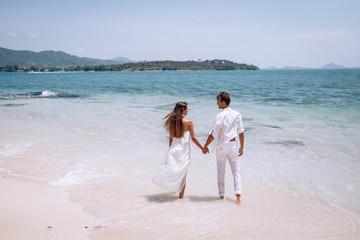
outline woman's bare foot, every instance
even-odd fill
[[[182,190],[179,194],[179,198],[182,199],[184,195],[185,189],[186,184],[185,184]]]
[[[236,204],[239,205],[241,204],[240,195],[236,195],[237,199],[236,200]]]

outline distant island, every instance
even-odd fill
[[[341,65],[338,65],[333,63],[329,63],[319,68],[308,68],[296,66],[286,66],[282,68],[271,67],[263,70],[308,70],[321,69],[325,70],[342,69],[347,69],[349,68]]]
[[[0,48],[0,71],[7,72],[17,72],[21,71],[26,72],[56,72],[63,71],[68,72],[85,71],[89,72],[90,71],[193,71],[216,70],[258,70],[259,68],[253,65],[249,65],[242,63],[237,63],[230,61],[217,59],[213,60],[183,61],[147,61],[135,62],[123,57],[115,58],[111,60],[107,60],[88,58],[82,58],[59,51],[43,51],[38,53],[29,51],[18,50],[12,50],[4,48]]]
[[[344,69],[348,67],[346,67],[341,65],[333,64],[335,63],[331,63],[327,64],[321,67],[321,69]]]

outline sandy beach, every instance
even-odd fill
[[[0,190],[1,194],[0,201],[0,239],[14,240],[27,239],[87,239],[91,229],[94,225],[94,218],[87,214],[81,211],[81,207],[67,200],[65,193],[59,188],[54,186],[50,186],[46,183],[28,178],[9,175],[4,172],[0,172]]]
[[[319,239],[335,240],[342,239],[355,240],[360,239],[359,222],[355,217],[345,214],[339,209],[329,206],[325,203],[310,197],[301,196],[295,197],[276,192],[262,185],[247,184],[241,206],[235,205],[235,197],[230,194],[224,200],[220,200],[217,196],[194,191],[189,186],[189,191],[182,200],[178,199],[176,194],[160,193],[144,195],[142,204],[135,203],[135,206],[130,207],[125,215],[127,220],[117,219],[110,223],[105,227],[92,232],[90,239],[98,240],[125,239],[256,239],[278,240],[297,239],[310,239],[315,240]],[[152,211],[145,211],[140,215],[132,215],[130,212],[140,208],[148,208]]]
[[[48,185],[46,183],[28,178],[20,177],[1,172],[0,185],[1,196],[0,203],[0,238],[12,240],[23,239],[89,239],[98,240],[127,239],[216,239],[220,238],[233,239],[345,239],[355,240],[360,239],[359,224],[358,220],[336,208],[318,200],[301,196],[296,197],[277,192],[259,184],[247,183],[241,206],[235,205],[235,198],[229,194],[223,201],[214,195],[204,194],[209,190],[215,190],[216,186],[211,186],[203,192],[198,192],[190,185],[184,199],[180,200],[175,194],[165,193],[161,190],[146,194],[140,197],[141,204],[136,202],[121,213],[126,215],[127,220],[123,221],[119,218],[108,222],[106,226],[96,226],[96,219],[89,214],[96,214],[99,208],[87,208],[87,213],[82,212],[81,207],[68,201],[64,192],[57,187]],[[151,211],[144,210],[142,215],[132,215],[131,211],[143,207]],[[125,196],[119,196],[118,201],[124,200]],[[104,204],[98,203],[100,208]],[[203,212],[204,207],[209,210]]]

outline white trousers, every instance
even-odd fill
[[[235,195],[241,195],[241,183],[240,168],[240,164],[238,156],[238,153],[235,140],[231,142],[227,143],[220,148],[219,147],[216,151],[217,169],[217,178],[218,184],[219,196],[224,196],[225,194],[225,175],[226,159],[228,159],[232,171],[234,182]]]

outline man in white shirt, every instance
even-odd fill
[[[217,96],[217,104],[219,108],[224,110],[216,116],[214,122],[212,129],[205,144],[203,153],[205,154],[209,152],[208,146],[214,139],[214,146],[216,150],[217,170],[217,175],[219,194],[220,198],[224,198],[225,192],[225,171],[226,157],[228,160],[233,174],[236,199],[236,202],[239,206],[241,202],[240,198],[241,194],[241,186],[240,165],[238,157],[243,154],[244,140],[244,130],[240,113],[234,110],[229,107],[230,101],[230,95],[226,92],[220,92]],[[238,152],[237,150],[235,138],[239,134],[240,146]]]

